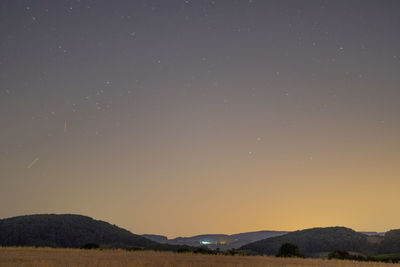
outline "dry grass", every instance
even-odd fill
[[[167,252],[137,251],[131,252],[120,250],[90,250],[68,249],[34,248],[18,248],[9,247],[5,248],[0,248],[0,267],[7,266],[33,266],[37,267],[60,266],[86,266],[90,267],[95,266],[147,266],[151,267],[156,266],[189,266],[193,267],[202,266],[292,266],[333,266],[337,267],[341,266],[345,267],[362,266],[394,266],[393,264],[373,263],[365,263],[346,261],[332,261],[317,259],[293,259],[289,258],[285,259],[272,257],[258,256],[234,256],[212,255],[188,254],[179,254]]]

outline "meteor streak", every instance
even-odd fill
[[[38,162],[39,158],[35,158],[27,167],[29,170],[31,168]]]

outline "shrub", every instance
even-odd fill
[[[188,253],[192,251],[190,247],[188,246],[183,246],[185,245],[181,246],[178,248],[176,252],[179,253]]]
[[[290,243],[285,243],[283,244],[282,244],[277,255],[275,256],[280,257],[303,257],[303,256],[299,251],[299,249],[297,245]]]
[[[100,247],[99,244],[93,243],[87,243],[80,248],[85,249],[98,249]]]
[[[202,247],[196,247],[193,252],[197,254],[197,253],[204,254],[213,254],[213,251],[209,249],[209,248],[205,246],[200,246]]]
[[[145,250],[141,247],[134,246],[131,246],[124,248],[128,251],[136,251]]]
[[[328,259],[336,259],[347,260],[364,261],[368,259],[361,255],[353,255],[349,253],[346,251],[338,250],[336,250],[328,254]],[[367,260],[372,260],[373,258],[371,257]]]
[[[328,254],[328,259],[348,259],[350,258],[350,254],[346,251],[338,250],[336,250]]]

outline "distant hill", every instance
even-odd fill
[[[63,215],[46,214],[44,215],[32,215],[22,216],[5,219],[0,219],[0,246],[41,246],[75,248],[79,248],[88,243],[94,243],[98,244],[102,247],[116,247],[127,248],[131,247],[147,249],[164,250],[175,250],[176,247],[165,244],[160,244],[139,235],[136,235],[126,230],[103,221],[95,220],[89,217],[78,215],[67,214]]]
[[[142,236],[150,240],[161,243],[167,243],[168,239],[166,236],[161,235],[147,234],[143,234]]]
[[[368,236],[384,236],[385,234],[385,232],[359,232]]]
[[[240,248],[242,250],[248,250],[258,254],[264,254],[273,255],[277,253],[281,245],[285,243],[291,243],[296,244],[299,248],[301,253],[307,256],[312,256],[324,252],[330,252],[336,250],[340,250],[356,252],[364,252],[369,250],[370,246],[367,239],[367,235],[360,233],[348,228],[342,227],[328,227],[326,228],[315,228],[292,232],[277,237],[273,237],[265,239],[245,245]]]
[[[231,235],[221,234],[210,234],[200,235],[189,237],[180,237],[172,239],[167,239],[167,237],[159,235],[144,235],[142,236],[157,242],[170,244],[175,245],[203,246],[206,246],[211,249],[215,249],[218,248],[222,250],[225,250],[233,248],[238,248],[246,244],[267,238],[282,235],[288,233],[284,231],[258,231],[256,232],[251,232],[235,234]]]
[[[258,231],[256,232],[249,232],[230,235],[230,238],[234,241],[230,244],[234,245],[234,248],[238,248],[246,244],[258,241],[264,239],[283,235],[289,233],[286,231]]]

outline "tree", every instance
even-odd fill
[[[297,245],[290,243],[285,243],[283,244],[282,244],[277,255],[275,256],[280,257],[303,257],[303,256],[299,251],[299,249]]]

